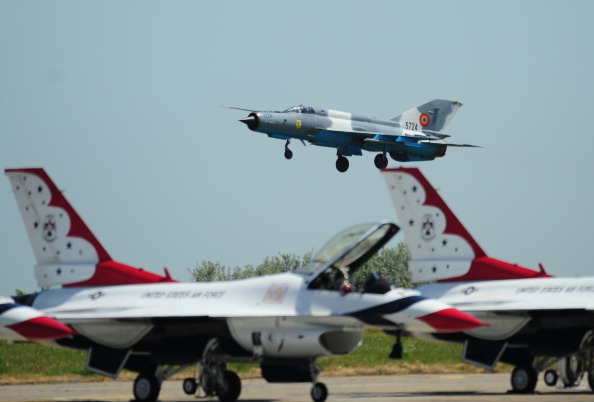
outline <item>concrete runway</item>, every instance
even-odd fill
[[[321,381],[325,383],[330,391],[327,401],[345,402],[360,399],[378,401],[418,402],[423,401],[454,401],[527,402],[590,401],[594,400],[594,395],[589,388],[585,379],[579,387],[567,390],[548,387],[540,378],[536,394],[526,395],[516,395],[506,393],[510,389],[509,374],[486,374],[434,375],[401,375],[338,377],[322,377]],[[53,401],[88,402],[127,401],[132,400],[132,382],[109,380],[103,382],[81,383],[13,385],[0,386],[0,402]],[[262,379],[242,379],[242,391],[240,401],[268,402],[279,401],[311,401],[310,394],[311,385],[306,383],[288,384],[268,384]],[[197,398],[183,393],[181,381],[165,381],[160,396],[160,402],[183,402],[201,400],[219,400],[215,398]]]

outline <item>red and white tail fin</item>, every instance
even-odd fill
[[[409,268],[414,282],[441,281],[439,282],[530,278],[550,276],[541,269],[540,272],[488,257],[484,251],[466,229],[423,175],[417,168],[397,168],[382,170],[385,179],[411,254]]]
[[[39,168],[29,168],[25,169],[6,169],[5,172],[10,181],[32,246],[37,262],[35,269],[35,276],[39,287],[49,287],[58,285],[69,286],[99,286],[172,281],[168,273],[162,276],[113,261],[110,256],[43,169]]]

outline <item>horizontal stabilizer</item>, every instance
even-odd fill
[[[483,147],[475,145],[467,144],[463,144],[447,143],[442,140],[422,140],[421,143],[441,144],[445,145],[449,147],[470,147],[481,148]]]
[[[481,146],[469,144],[459,144],[447,143],[445,144],[449,147],[467,147],[482,148]]]

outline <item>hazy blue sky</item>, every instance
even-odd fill
[[[301,254],[317,248],[340,229],[357,223],[396,219],[385,184],[373,164],[373,153],[351,158],[351,169],[343,175],[335,170],[335,150],[293,143],[294,159],[285,161],[282,142],[251,131],[237,121],[247,113],[222,109],[223,104],[260,109],[282,109],[301,103],[388,118],[435,98],[457,99],[466,103],[448,128],[453,141],[482,145],[481,149],[450,149],[443,159],[418,164],[490,255],[535,268],[541,261],[550,272],[558,276],[594,275],[594,185],[594,132],[591,119],[594,109],[594,1],[502,1],[485,2],[469,1],[360,1],[211,1],[114,1],[0,1],[0,167],[44,166],[115,259],[161,273],[166,265],[176,279],[189,280],[188,271],[205,259],[231,266],[260,263],[265,257],[285,253]],[[36,290],[32,267],[36,264],[7,178],[0,179],[0,294],[11,295],[14,289]]]

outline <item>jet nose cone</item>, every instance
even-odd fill
[[[256,119],[252,116],[248,116],[248,117],[237,120],[239,121],[249,126],[249,125],[254,123]]]
[[[249,116],[241,119],[239,119],[239,121],[247,125],[250,130],[256,131],[259,125],[259,119],[257,114],[253,113],[252,112]]]
[[[423,316],[416,318],[422,321],[434,328],[439,332],[458,332],[465,331],[484,326],[490,326],[470,314],[468,314],[454,308],[448,308]]]

